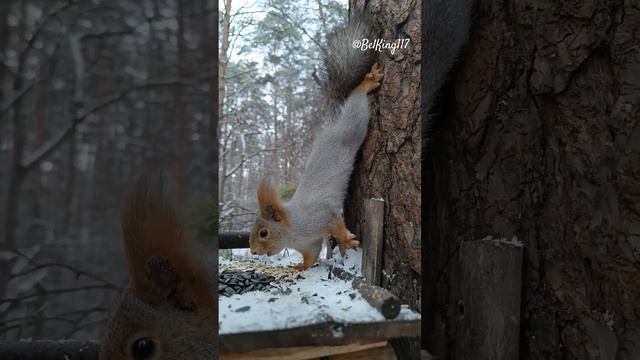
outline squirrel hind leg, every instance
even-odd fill
[[[384,75],[382,70],[376,62],[372,67],[370,71],[365,75],[365,77],[355,90],[355,91],[359,91],[363,92],[367,94],[378,88]]]
[[[348,230],[342,218],[337,218],[327,229],[330,235],[334,237],[338,242],[341,249],[357,249],[361,243],[355,240],[355,235]]]

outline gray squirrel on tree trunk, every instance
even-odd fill
[[[323,65],[322,92],[328,124],[316,138],[296,191],[290,201],[283,203],[269,177],[263,178],[258,187],[257,193],[259,213],[250,233],[251,254],[273,256],[285,248],[295,249],[303,255],[303,262],[293,267],[299,270],[307,269],[314,264],[321,250],[323,238],[328,235],[332,236],[346,248],[356,248],[359,244],[354,235],[347,229],[342,216],[342,207],[357,153],[367,134],[370,113],[367,95],[379,87],[383,77],[383,71],[375,61],[374,51],[370,49],[362,50],[357,47],[358,42],[373,38],[373,28],[363,15],[353,16],[347,27],[330,35]]]

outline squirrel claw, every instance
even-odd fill
[[[374,63],[370,71],[366,76],[366,78],[374,82],[380,82],[382,79],[384,75],[381,68],[378,64],[379,63]]]
[[[383,74],[382,70],[376,62],[372,67],[370,71],[366,74],[364,79],[356,89],[357,90],[361,90],[367,94],[376,89],[380,86],[380,82],[383,78]]]
[[[356,249],[359,247],[360,243],[359,241],[354,240],[356,236],[352,233],[348,231],[347,239],[345,240],[343,244],[345,248],[352,249]]]
[[[347,248],[353,249],[355,250],[359,247],[360,243],[360,242],[355,240],[351,240],[350,242],[345,244]]]

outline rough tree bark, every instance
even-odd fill
[[[430,350],[441,359],[455,359],[459,294],[457,252],[461,242],[480,239],[488,235],[519,238],[525,243],[520,344],[522,359],[640,359],[640,126],[640,8],[636,0],[520,1],[479,0],[476,5],[475,30],[458,69],[454,73],[452,86],[439,111],[442,121],[440,147],[428,161],[426,199],[429,256],[428,263],[426,320],[431,331],[425,335]]]
[[[381,27],[381,38],[389,42],[399,39],[409,39],[408,47],[396,49],[393,55],[389,50],[382,51],[377,60],[384,70],[384,78],[378,91],[371,97],[373,110],[368,134],[356,164],[345,206],[345,216],[349,227],[358,236],[362,235],[365,198],[384,198],[384,233],[382,286],[388,289],[414,308],[420,310],[421,268],[420,264],[421,222],[421,194],[420,151],[421,116],[420,112],[421,6],[420,1],[406,1],[399,3],[373,0],[368,2],[366,8],[367,16],[378,21]],[[350,1],[351,12],[362,7],[364,1]]]

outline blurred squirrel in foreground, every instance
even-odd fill
[[[356,155],[367,134],[369,119],[369,104],[367,94],[378,88],[383,76],[382,70],[374,61],[375,53],[371,50],[363,51],[353,46],[354,41],[372,37],[372,28],[359,16],[352,19],[347,27],[329,36],[328,45],[324,59],[321,79],[322,93],[327,105],[327,125],[316,138],[296,191],[290,201],[284,203],[280,198],[274,185],[266,176],[257,187],[259,214],[251,230],[250,245],[252,254],[275,255],[285,248],[292,248],[303,254],[303,262],[295,266],[300,271],[313,265],[321,250],[323,236],[332,235],[344,248],[355,248],[360,244],[346,227],[342,217],[342,207]]]
[[[132,188],[123,209],[121,222],[125,253],[130,280],[108,321],[99,355],[99,360],[206,360],[217,359],[217,303],[215,287],[217,268],[216,263],[208,263],[204,257],[206,253],[188,240],[187,227],[169,197],[165,193],[161,177],[145,176],[140,177]]]

